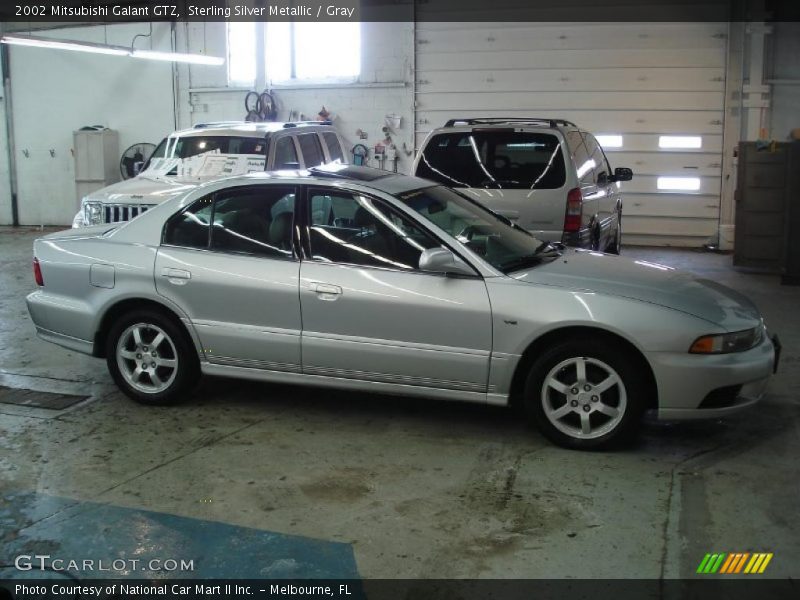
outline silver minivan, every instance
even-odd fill
[[[592,134],[565,120],[530,118],[476,118],[451,120],[427,136],[414,163],[413,174],[459,190],[524,228],[542,240],[619,254],[622,238],[622,211],[621,182],[632,179],[632,170],[625,168],[612,169],[604,152]]]

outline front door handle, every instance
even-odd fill
[[[170,282],[177,285],[184,285],[187,281],[191,279],[191,272],[183,269],[167,268],[163,268],[161,272],[161,276],[167,277]]]
[[[310,290],[316,293],[322,300],[335,300],[338,296],[342,295],[343,291],[341,287],[336,285],[316,282],[312,282],[310,285]]]

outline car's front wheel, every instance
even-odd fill
[[[138,310],[126,314],[113,325],[107,340],[106,354],[108,368],[114,380],[124,393],[138,402],[151,405],[173,404],[183,399],[199,379],[199,363],[197,354],[184,333],[173,320],[157,311],[149,310]]]
[[[534,363],[527,378],[524,394],[525,408],[530,418],[545,436],[561,446],[576,449],[598,449],[611,446],[630,439],[637,430],[642,415],[646,390],[645,380],[637,369],[638,363],[623,346],[604,340],[592,341],[566,340],[545,351]]]

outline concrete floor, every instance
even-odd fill
[[[192,401],[174,408],[146,408],[132,403],[114,388],[103,362],[37,340],[23,298],[34,286],[29,262],[35,230],[0,228],[0,385],[92,395],[89,400],[61,412],[0,404],[0,563],[8,564],[18,552],[45,549],[53,556],[78,552],[71,540],[78,526],[94,540],[82,550],[108,560],[137,553],[160,558],[195,559],[195,576],[213,576],[227,569],[215,547],[199,543],[196,532],[214,526],[239,576],[314,575],[409,578],[593,578],[674,578],[691,576],[706,552],[768,551],[775,555],[764,577],[800,578],[800,401],[800,288],[780,287],[777,277],[734,272],[730,256],[681,250],[630,248],[625,254],[684,268],[738,289],[754,299],[785,344],[782,366],[764,402],[752,412],[726,421],[685,424],[647,424],[636,447],[612,453],[578,453],[553,447],[511,410],[206,378]],[[117,528],[135,528],[136,535],[111,535],[107,520]],[[241,544],[243,532],[258,551]]]

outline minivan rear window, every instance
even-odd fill
[[[505,131],[464,131],[438,134],[432,138],[423,150],[416,172],[417,176],[429,179],[451,187],[463,187],[497,189],[555,189],[563,187],[566,180],[565,165],[560,141],[555,135],[544,133]]]

